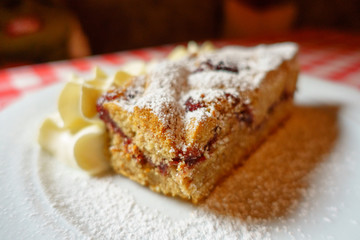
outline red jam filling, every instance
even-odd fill
[[[245,122],[245,124],[249,126],[253,123],[254,119],[254,117],[252,111],[248,105],[244,105],[244,109],[239,112],[240,113],[235,113],[236,118],[241,122]]]
[[[211,60],[208,60],[204,62],[201,62],[199,67],[192,73],[195,73],[205,71],[226,71],[236,73],[240,72],[236,66],[226,66],[224,62],[222,61],[216,64],[213,64]]]
[[[107,94],[100,97],[97,102],[96,107],[100,119],[104,121],[104,123],[116,133],[117,133],[123,137],[125,142],[130,142],[131,144],[131,138],[127,137],[124,133],[113,120],[110,116],[109,112],[103,107],[103,104],[107,101],[109,101],[117,98],[119,96],[115,97],[112,92],[111,94]]]
[[[205,107],[204,103],[200,102],[196,102],[192,97],[189,97],[185,103],[185,111],[188,112],[192,112],[200,108],[201,108]]]

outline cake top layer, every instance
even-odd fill
[[[215,107],[225,99],[229,102],[234,101],[249,104],[251,100],[248,93],[259,87],[266,74],[280,66],[283,61],[293,58],[297,52],[297,45],[289,42],[270,45],[261,45],[249,48],[234,46],[226,47],[216,51],[198,56],[191,56],[175,61],[164,60],[155,66],[145,75],[134,78],[122,97],[116,98],[112,101],[122,108],[130,113],[136,108],[149,110],[156,115],[168,130],[168,136],[175,140],[184,139],[183,132],[195,127],[199,123],[212,116],[219,114]]]

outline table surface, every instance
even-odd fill
[[[354,87],[360,89],[360,34],[355,34],[321,30],[301,30],[282,35],[270,36],[260,38],[228,40],[218,40],[214,41],[215,45],[220,47],[225,45],[236,44],[250,46],[262,43],[269,43],[285,41],[293,41],[298,43],[300,47],[299,58],[301,73],[332,81],[340,82]],[[2,109],[19,99],[26,94],[58,82],[68,80],[72,73],[77,73],[82,74],[90,71],[93,67],[98,66],[104,68],[114,68],[126,62],[134,60],[149,60],[155,58],[161,58],[165,56],[172,50],[175,45],[167,45],[163,46],[99,55],[86,58],[46,63],[13,68],[0,69],[0,109]]]

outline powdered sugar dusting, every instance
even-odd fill
[[[213,116],[217,116],[219,114],[216,110],[214,106],[217,103],[216,99],[225,99],[227,94],[231,94],[234,97],[240,98],[238,92],[234,89],[230,88],[225,91],[221,89],[211,88],[207,88],[203,89],[193,89],[189,91],[185,94],[183,94],[180,100],[180,105],[185,106],[187,101],[191,98],[194,103],[198,103],[205,102],[207,103],[207,107],[201,107],[193,111],[189,111],[185,114],[183,119],[185,123],[185,127],[188,128],[191,126],[194,127],[199,123]],[[229,101],[233,101],[230,98]]]
[[[163,213],[158,210],[147,207],[139,203],[138,199],[134,198],[133,194],[123,187],[123,182],[128,180],[118,176],[111,175],[99,178],[91,178],[79,172],[76,172],[62,166],[58,162],[47,159],[42,165],[40,176],[53,208],[78,230],[83,239],[130,239],[134,240],[141,239],[214,239],[226,238],[231,239],[266,239],[266,228],[263,226],[257,226],[244,223],[238,219],[217,216],[206,211],[200,208],[189,213],[187,217],[182,219],[174,219]],[[139,191],[142,190],[134,184],[135,188]]]
[[[234,87],[241,91],[248,89],[253,89],[257,88],[266,74],[268,72],[275,69],[285,60],[291,59],[297,53],[297,45],[293,43],[278,43],[280,44],[264,45],[260,45],[256,47],[250,48],[229,46],[222,49],[215,53],[211,53],[199,57],[202,61],[210,59],[215,64],[222,62],[226,65],[235,67],[239,70],[238,74],[225,77],[221,72],[217,74],[220,79],[218,79],[214,76],[205,75],[205,81],[203,84],[204,87],[216,86],[224,86],[225,88]],[[198,79],[202,77],[194,77]]]
[[[200,72],[189,76],[189,85],[194,88],[200,88],[205,89],[209,88],[226,89],[232,88],[233,89],[248,90],[253,89],[260,84],[261,79],[264,77],[264,73],[251,73],[243,71],[238,74],[236,74],[229,72],[219,72],[215,74],[212,72]]]
[[[173,61],[166,60],[161,62],[150,71],[145,77],[141,76],[145,81],[134,80],[132,85],[127,90],[127,92],[136,92],[131,99],[125,99],[121,98],[114,101],[122,108],[130,112],[137,108],[140,109],[147,109],[154,113],[158,118],[167,128],[168,137],[175,140],[178,147],[182,148],[183,130],[186,130],[190,121],[195,126],[206,118],[216,114],[212,104],[225,97],[227,93],[235,97],[239,98],[239,102],[248,103],[249,99],[241,98],[241,92],[257,89],[266,75],[270,71],[276,68],[284,61],[293,58],[297,51],[297,46],[293,43],[281,43],[283,44],[261,45],[253,48],[233,47],[226,47],[215,52],[201,55],[196,57],[188,57],[184,59]],[[195,110],[187,111],[186,103],[189,99],[197,104],[201,101],[207,105],[205,109],[201,108]],[[228,102],[232,99],[226,99]]]

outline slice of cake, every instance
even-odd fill
[[[196,203],[207,196],[219,180],[231,172],[234,167],[242,163],[246,158],[289,114],[292,107],[298,73],[297,54],[297,46],[293,43],[282,43],[270,45],[261,45],[253,48],[233,47],[226,47],[211,53],[199,55],[194,54],[177,61],[164,61],[155,66],[148,74],[136,77],[123,86],[113,86],[98,100],[97,107],[100,117],[106,124],[109,131],[111,159],[111,165],[115,171],[136,181],[166,195],[177,196],[188,199]]]

